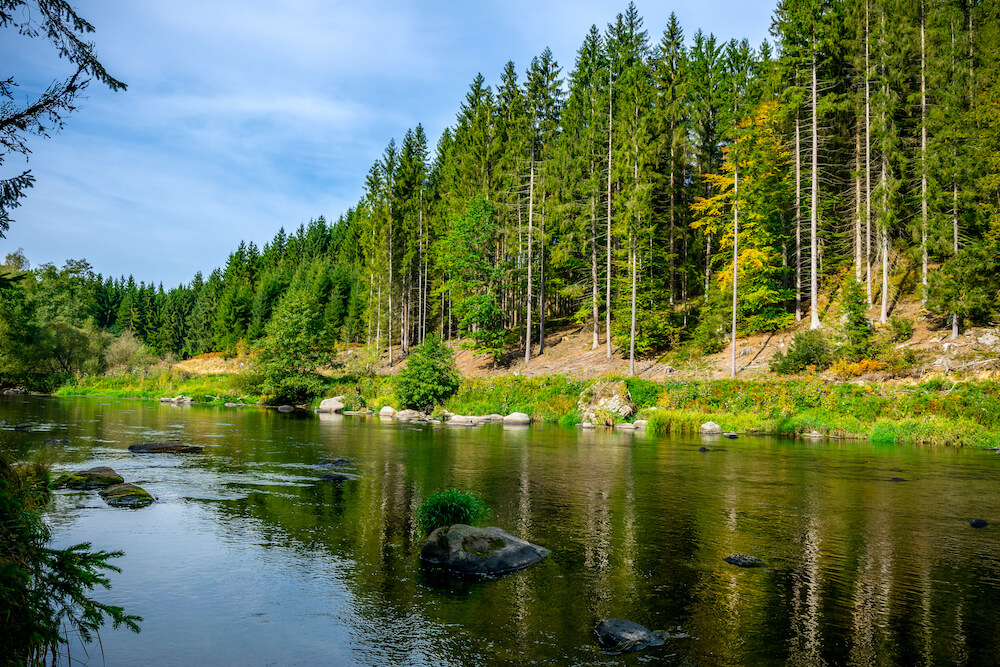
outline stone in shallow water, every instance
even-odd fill
[[[897,477],[893,477],[888,481],[895,482],[900,482],[907,481],[903,478]]]
[[[595,629],[595,633],[601,646],[606,650],[621,653],[637,651],[653,646],[661,646],[667,637],[664,632],[652,631],[641,625],[632,621],[624,619],[606,619],[599,622]]]
[[[722,559],[726,562],[740,567],[749,568],[763,567],[764,563],[761,559],[754,556],[738,553],[734,553]]]
[[[988,522],[982,519],[969,519],[969,525],[975,528],[983,528],[987,526]]]
[[[499,576],[519,570],[537,562],[549,555],[549,550],[522,540],[497,527],[479,528],[461,524],[437,528],[427,539],[421,553],[421,560],[427,564],[444,568],[453,574],[479,576]]]
[[[188,445],[178,442],[149,442],[136,444],[129,446],[129,451],[136,453],[201,453],[204,449],[199,446]]]
[[[135,508],[141,508],[152,504],[155,500],[149,492],[136,485],[128,483],[110,486],[101,491],[100,494],[108,504],[114,507]]]
[[[123,483],[124,479],[110,467],[99,466],[90,469],[60,476],[55,483],[56,488],[66,488],[84,490],[102,489],[114,485]]]
[[[67,439],[48,438],[43,440],[43,444],[50,445],[58,445],[69,444],[71,440]]]

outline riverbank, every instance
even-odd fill
[[[876,443],[1000,447],[1000,384],[993,382],[932,380],[917,384],[864,383],[836,383],[817,378],[738,380],[667,380],[662,382],[622,377],[637,412],[626,420],[647,419],[647,430],[659,433],[697,433],[702,423],[713,420],[725,430],[741,433],[793,436],[815,432],[832,437],[867,439]],[[570,425],[580,423],[579,397],[597,381],[553,375],[532,377],[506,376],[487,378],[463,378],[458,392],[441,407],[453,413],[477,415],[496,413],[524,412],[537,421]],[[156,399],[180,395],[189,396],[197,402],[213,404],[260,402],[246,378],[239,374],[192,377],[182,373],[167,372],[154,376],[86,376],[53,392],[60,396],[102,396]],[[391,376],[346,376],[329,378],[326,396],[345,395],[348,409],[396,407]]]

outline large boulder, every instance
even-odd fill
[[[346,404],[346,398],[343,396],[335,396],[337,397],[327,398],[322,401],[316,410],[316,412],[325,413],[337,413],[342,412]]]
[[[723,433],[721,426],[712,421],[709,421],[702,424],[700,428],[700,432],[705,435],[717,435]]]
[[[531,420],[530,416],[522,412],[514,412],[502,418],[504,425],[526,425],[530,424]]]
[[[125,479],[110,467],[100,466],[85,470],[60,476],[54,484],[57,489],[66,488],[84,490],[102,489],[114,485],[123,483]]]
[[[618,653],[625,653],[641,650],[651,646],[661,646],[667,638],[665,633],[658,631],[652,631],[641,625],[630,620],[613,618],[600,621],[595,629],[598,641],[604,649]]]
[[[135,508],[141,508],[152,504],[155,500],[149,492],[136,485],[129,483],[124,483],[110,486],[100,491],[100,494],[108,504],[114,507]]]
[[[383,418],[390,418],[394,416],[397,412],[393,407],[389,406],[383,406],[379,412],[379,416]]]
[[[396,421],[414,423],[424,423],[428,420],[427,415],[419,411],[410,409],[404,409],[404,410],[396,412],[392,415],[392,419]]]
[[[478,528],[463,524],[439,527],[427,538],[420,557],[424,563],[444,568],[455,574],[471,576],[499,576],[522,569],[543,559],[550,553],[547,549],[524,541],[497,527]]]
[[[204,447],[183,444],[179,442],[149,442],[136,444],[129,446],[129,451],[136,453],[201,453]]]
[[[596,424],[610,425],[614,422],[608,419],[616,415],[621,418],[627,418],[633,415],[635,411],[635,406],[632,401],[625,381],[600,380],[582,392],[578,401],[578,407],[583,421],[589,421]]]

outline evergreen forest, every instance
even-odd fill
[[[781,329],[799,321],[823,327],[816,299],[842,289],[862,294],[870,318],[886,324],[901,293],[916,293],[935,326],[952,331],[997,317],[1000,275],[1000,5],[984,0],[781,0],[774,11],[771,40],[757,45],[685,29],[673,15],[666,26],[647,26],[632,3],[603,29],[594,25],[581,41],[574,63],[559,63],[547,48],[521,67],[510,61],[490,76],[476,75],[458,106],[455,121],[433,144],[420,124],[388,143],[370,169],[356,205],[333,221],[322,217],[278,231],[263,247],[240,242],[223,266],[175,287],[98,275],[84,259],[32,268],[21,252],[7,254],[4,268],[13,288],[0,290],[0,373],[5,384],[28,384],[44,375],[76,375],[102,371],[110,341],[128,335],[163,357],[262,351],[266,360],[297,350],[319,364],[345,345],[367,345],[394,363],[432,334],[464,338],[497,363],[544,354],[547,322],[571,320],[592,330],[592,346],[632,360],[689,345],[703,352],[719,352],[731,337]]]

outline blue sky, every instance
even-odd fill
[[[129,89],[117,94],[93,84],[62,132],[47,140],[33,139],[29,165],[38,181],[18,210],[6,239],[0,239],[0,257],[22,247],[32,265],[85,258],[103,275],[134,275],[137,280],[174,286],[221,265],[242,239],[264,245],[282,225],[288,230],[321,215],[334,220],[360,198],[365,173],[389,141],[422,122],[433,147],[445,126],[451,125],[471,81],[479,71],[494,86],[506,61],[513,60],[520,73],[548,45],[567,75],[591,23],[603,29],[628,3],[531,0],[460,2],[286,0],[282,2],[202,0],[94,0],[73,4],[98,30],[92,37],[102,61]],[[768,36],[773,3],[703,0],[697,3],[636,2],[652,41],[659,41],[671,11],[676,12],[689,39],[698,28],[723,40],[747,37],[755,47]],[[0,76],[14,75],[26,96],[67,71],[46,41],[22,39],[8,32],[0,39]],[[5,174],[25,165],[10,155]]]

